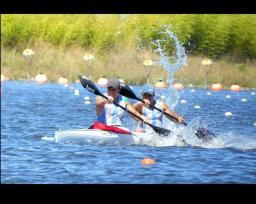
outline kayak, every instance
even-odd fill
[[[128,145],[137,144],[140,138],[147,135],[145,134],[147,133],[140,133],[134,132],[131,134],[126,134],[118,133],[107,131],[96,129],[73,129],[75,130],[71,130],[57,131],[55,133],[55,142],[59,143],[66,142],[79,142],[90,144],[116,144],[114,145],[123,144]]]

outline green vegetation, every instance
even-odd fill
[[[171,28],[185,48],[188,56],[188,65],[179,70],[175,76],[177,81],[181,81],[185,84],[204,85],[204,72],[201,62],[203,58],[211,58],[214,62],[209,73],[209,84],[217,81],[227,86],[233,83],[237,83],[244,87],[255,88],[256,68],[255,64],[256,54],[256,15],[211,15],[200,14],[142,15],[83,15],[77,14],[69,15],[65,14],[51,15],[30,15],[7,14],[1,16],[1,73],[13,79],[26,79],[27,64],[22,55],[23,50],[30,47],[35,52],[30,72],[34,76],[40,72],[46,73],[51,81],[55,81],[61,76],[65,75],[72,81],[76,81],[79,74],[90,75],[96,80],[104,75],[108,77],[115,75],[132,84],[145,83],[150,76],[151,83],[156,81],[161,77],[166,80],[165,70],[160,66],[153,67],[149,76],[150,68],[144,67],[143,62],[147,59],[158,60],[159,56],[154,51],[152,41],[156,39],[164,39],[160,34],[163,25],[170,24]],[[93,54],[96,58],[93,67],[88,67],[82,57],[87,53]],[[171,57],[174,53],[175,49],[171,40],[167,39],[165,49]]]

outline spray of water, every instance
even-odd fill
[[[165,70],[167,71],[168,75],[167,80],[167,84],[169,85],[166,98],[166,102],[169,107],[173,109],[174,109],[178,102],[180,96],[176,89],[173,86],[174,75],[176,71],[185,65],[186,63],[187,58],[184,47],[181,44],[175,34],[171,31],[170,30],[170,25],[164,25],[161,30],[164,30],[159,33],[164,36],[165,39],[169,38],[173,40],[176,51],[175,55],[176,55],[175,59],[175,63],[171,63],[170,60],[171,57],[167,55],[166,51],[162,48],[163,43],[166,43],[166,40],[157,40],[153,43],[157,46],[156,52],[160,55],[160,63]],[[169,121],[166,119],[164,119],[164,126],[166,127],[171,125]]]
[[[203,125],[202,121],[198,118],[194,118],[194,121],[191,122],[190,127],[181,126],[174,123],[165,118],[163,122],[164,128],[171,129],[174,134],[170,137],[164,138],[159,138],[155,133],[150,139],[150,141],[143,141],[149,144],[155,146],[184,146],[188,145],[201,147],[206,148],[220,148],[231,147],[239,149],[255,149],[255,140],[251,141],[250,138],[245,137],[243,142],[240,138],[239,142],[233,139],[233,134],[225,135],[220,135],[209,143],[205,143],[201,140],[195,136],[192,130],[193,128],[197,129],[198,127]],[[167,82],[169,86],[167,91],[166,102],[168,106],[174,110],[179,100],[179,92],[173,87],[173,83],[175,72],[186,64],[187,57],[184,48],[181,44],[176,36],[170,29],[170,25],[164,25],[162,28],[163,31],[159,34],[164,35],[164,39],[171,39],[174,43],[176,51],[175,55],[175,63],[171,63],[171,57],[167,55],[167,52],[163,49],[163,45],[168,41],[157,39],[154,43],[157,47],[156,51],[160,56],[160,63],[165,70],[167,71],[168,75]],[[184,141],[185,139],[185,143],[181,143]]]

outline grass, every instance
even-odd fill
[[[34,76],[40,73],[45,73],[48,77],[49,81],[57,81],[59,77],[66,76],[70,82],[78,81],[78,75],[91,75],[94,82],[103,75],[108,78],[113,76],[124,79],[128,84],[145,84],[149,78],[150,83],[155,83],[160,77],[166,80],[167,74],[165,70],[159,65],[149,68],[143,65],[144,60],[148,59],[155,60],[159,59],[158,55],[149,51],[141,49],[134,49],[133,46],[117,47],[111,51],[103,53],[93,49],[86,50],[80,47],[72,47],[68,48],[62,47],[58,47],[42,42],[38,42],[33,46],[34,54],[31,69],[31,75]],[[217,82],[221,83],[224,87],[228,87],[233,84],[238,84],[244,88],[256,88],[256,68],[255,63],[244,63],[244,64],[233,62],[226,58],[215,62],[211,66],[208,78],[208,85]],[[27,79],[26,71],[28,66],[22,54],[23,50],[14,48],[1,47],[1,73],[13,80],[20,80]],[[185,86],[192,84],[198,87],[204,87],[204,68],[201,63],[203,56],[188,56],[187,65],[178,70],[175,75],[175,81],[182,82]],[[95,58],[93,65],[86,63],[83,59],[84,54],[93,54]],[[24,49],[29,48],[24,46]]]

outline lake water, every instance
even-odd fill
[[[88,128],[95,120],[94,94],[89,93],[79,84],[71,84],[67,87],[54,83],[41,85],[19,81],[6,81],[1,84],[1,183],[43,183],[84,184],[93,183],[134,184],[219,183],[256,183],[256,97],[255,90],[236,92],[225,91],[215,92],[197,89],[186,89],[180,92],[179,102],[174,111],[183,115],[189,126],[177,125],[171,127],[178,131],[184,131],[186,145],[179,145],[173,138],[157,139],[153,142],[140,145],[107,145],[93,144],[57,143],[52,140],[55,131],[69,129]],[[194,135],[186,131],[193,126],[202,126],[214,132],[217,136],[216,141],[206,145],[197,140]],[[155,160],[156,164],[148,166],[141,165],[140,161],[147,156]],[[136,123],[127,116],[124,123],[128,127],[134,130]],[[90,104],[85,104],[85,96],[90,97]],[[159,97],[167,90],[157,90]],[[81,92],[78,96],[74,94],[75,88]],[[134,91],[139,95],[139,87],[134,87]],[[233,116],[224,116],[228,112],[232,112]]]

